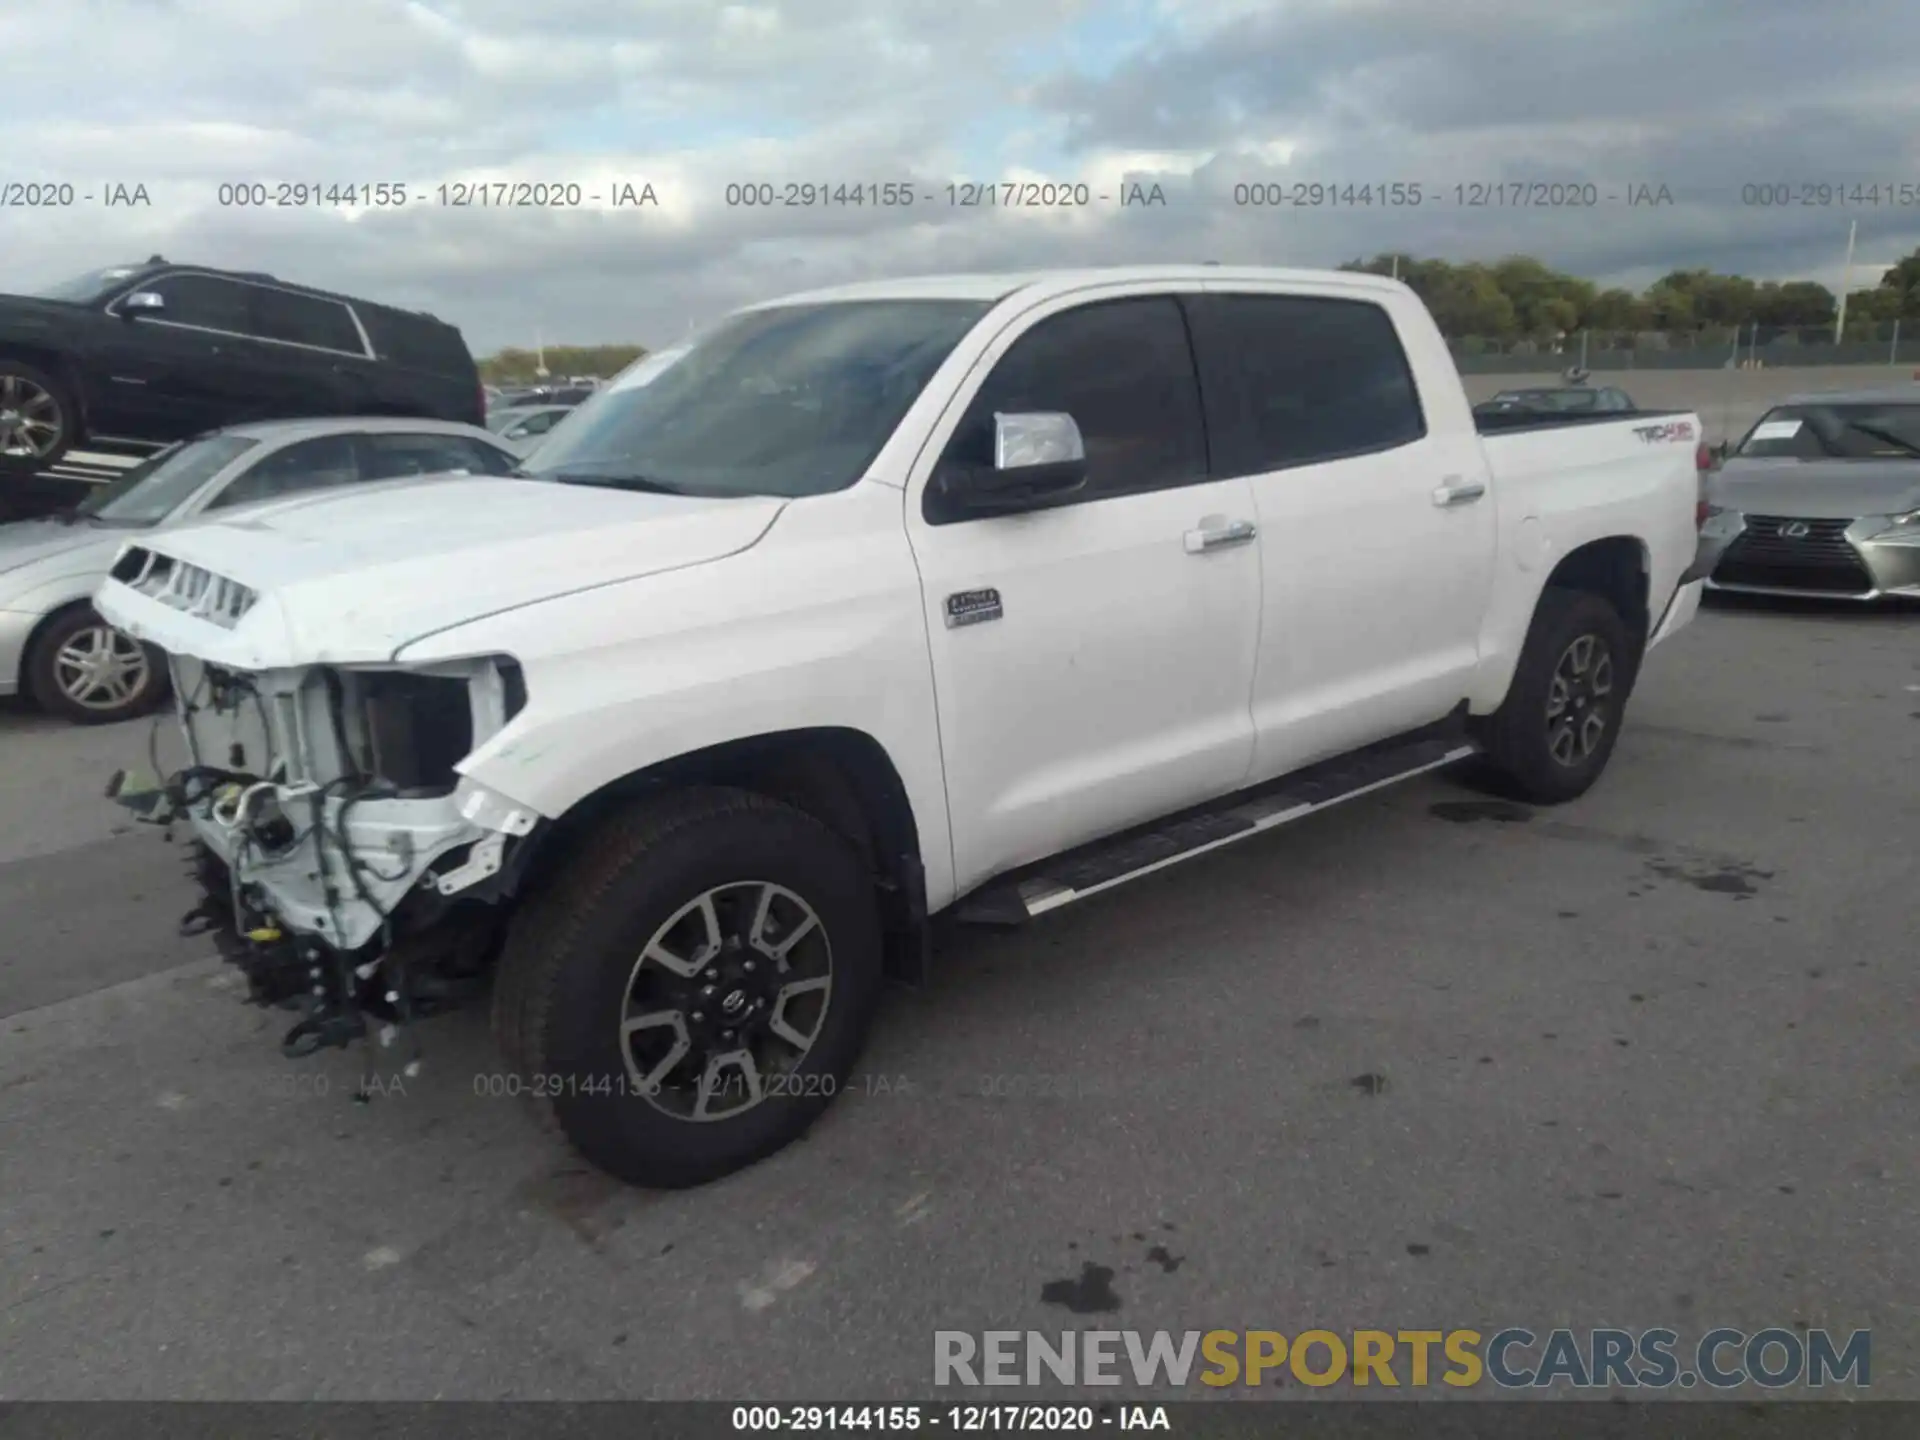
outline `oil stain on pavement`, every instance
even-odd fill
[[[1759,892],[1757,882],[1772,880],[1775,872],[1761,869],[1743,861],[1703,861],[1685,862],[1656,858],[1646,861],[1646,868],[1661,879],[1680,881],[1705,892],[1727,894],[1743,900]]]
[[[1040,1297],[1043,1303],[1061,1306],[1076,1314],[1109,1313],[1118,1311],[1121,1307],[1120,1299],[1111,1286],[1115,1273],[1110,1267],[1085,1262],[1078,1278],[1048,1281],[1043,1285]]]

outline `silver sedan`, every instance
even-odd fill
[[[564,419],[578,407],[572,405],[541,404],[510,406],[488,411],[487,428],[520,455],[526,456]]]
[[[107,626],[92,610],[91,599],[129,533],[185,524],[197,518],[329,487],[447,473],[500,475],[514,471],[519,457],[499,439],[478,427],[430,420],[348,417],[254,423],[230,427],[169,447],[93,493],[71,514],[0,526],[0,696],[23,695],[45,709],[81,723],[101,723],[136,716],[163,698],[168,684],[164,659]]]
[[[1701,531],[1711,590],[1871,601],[1898,595],[1920,597],[1920,385],[1893,390],[1840,392],[1795,397],[1767,412],[1705,483],[1708,509]]]

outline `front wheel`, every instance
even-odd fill
[[[655,796],[582,837],[565,869],[515,917],[496,979],[494,1021],[513,1088],[530,1097],[588,1161],[627,1182],[664,1189],[698,1185],[745,1167],[796,1140],[831,1103],[862,1049],[882,987],[882,932],[871,879],[850,843],[811,816],[757,794],[706,787]]]
[[[81,604],[55,616],[36,637],[26,660],[26,687],[33,701],[45,710],[81,724],[104,724],[134,718],[151,710],[168,693],[169,679],[165,654],[109,626],[89,605]]]
[[[1626,625],[1609,602],[1589,592],[1549,589],[1544,591],[1503,705],[1478,728],[1488,760],[1531,803],[1559,804],[1585,794],[1603,772],[1616,742],[1635,673],[1635,655]]]

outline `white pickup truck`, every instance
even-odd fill
[[[169,653],[192,762],[158,792],[195,827],[253,999],[304,1009],[284,1048],[299,1054],[421,1016],[487,981],[508,1075],[594,1164],[635,1184],[690,1186],[739,1168],[793,1140],[827,1105],[857,1058],[885,977],[920,975],[931,916],[1012,924],[1476,752],[1534,803],[1579,797],[1606,765],[1645,652],[1697,609],[1698,419],[1670,414],[1538,419],[1483,438],[1441,335],[1411,290],[1376,276],[1200,265],[879,282],[796,296],[738,311],[695,342],[644,360],[588,400],[517,478],[438,477],[321,493],[127,545],[95,603],[110,622]]]

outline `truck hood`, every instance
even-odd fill
[[[95,600],[110,622],[164,649],[244,670],[389,661],[405,645],[445,628],[574,592],[722,559],[755,545],[788,502],[778,497],[693,498],[512,478],[438,479],[284,503],[222,522],[193,524],[134,540],[115,571],[129,576],[136,547],[204,573],[249,591],[220,618],[188,611],[184,604],[111,579]]]
[[[1732,459],[1708,479],[1707,499],[1718,506],[1755,514],[1810,518],[1850,519],[1871,515],[1903,514],[1920,507],[1920,459],[1860,460]]]

